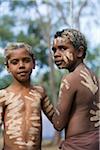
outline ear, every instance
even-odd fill
[[[82,46],[80,46],[78,50],[77,57],[81,58],[82,56],[83,58],[84,51],[84,47]]]

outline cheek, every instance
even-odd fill
[[[9,73],[13,73],[16,72],[17,68],[12,66],[13,65],[9,65],[7,66],[7,70]]]
[[[66,52],[64,53],[67,58],[72,61],[74,60],[74,58],[73,53],[70,52]]]
[[[27,69],[30,70],[34,69],[35,67],[36,66],[32,63],[28,65],[27,64]]]

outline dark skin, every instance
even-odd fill
[[[93,72],[87,68],[87,67],[83,62],[83,54],[84,48],[81,46],[78,51],[75,49],[69,39],[66,39],[66,40],[61,37],[58,37],[54,39],[53,43],[53,47],[52,49],[54,53],[54,60],[56,64],[60,69],[64,68],[69,70],[69,74],[64,76],[61,82],[61,86],[60,90],[58,103],[57,106],[57,110],[54,116],[53,117],[53,123],[55,128],[59,131],[62,131],[60,130],[65,129],[65,139],[68,137],[82,133],[84,133],[90,131],[96,130],[96,129],[93,122],[90,121],[91,114],[89,113],[91,109],[93,109],[94,108],[93,101],[98,102],[98,90],[97,92],[98,87],[98,83],[96,84],[95,84],[93,79],[95,76]],[[87,88],[84,84],[80,83],[86,80],[85,77],[81,76],[81,71],[86,72],[86,74],[88,74],[90,79],[91,79],[90,83],[86,83],[90,86],[88,87]],[[96,88],[95,89],[97,90],[94,91],[90,89],[92,83],[94,84]]]
[[[0,97],[0,108],[5,108],[4,111],[4,115],[0,113],[0,117],[2,116],[4,120],[4,150],[32,150],[41,150],[42,129],[42,123],[41,108],[45,114],[48,118],[48,119],[52,121],[53,110],[53,106],[50,103],[43,87],[39,86],[35,86],[31,85],[30,76],[32,72],[32,69],[36,68],[35,67],[35,62],[31,56],[28,51],[27,52],[24,48],[20,48],[16,50],[13,50],[9,56],[7,68],[10,73],[11,73],[13,77],[13,81],[11,85],[2,92],[1,96],[4,91],[4,95]]]

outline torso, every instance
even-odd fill
[[[42,124],[41,119],[41,100],[42,96],[41,93],[38,92],[37,89],[31,89],[27,95],[17,94],[13,92],[5,90],[0,91],[3,93],[4,93],[3,100],[1,97],[0,101],[4,101],[5,106],[4,125],[5,129],[4,134],[4,149],[11,150],[40,150],[41,148],[41,138],[42,134],[41,125]]]
[[[75,96],[73,100],[72,108],[70,112],[70,114],[68,126],[67,125],[65,130],[66,138],[70,136],[76,135],[87,132],[98,129],[99,128],[95,128],[94,124],[95,123],[90,121],[90,117],[93,116],[90,114],[90,110],[93,109],[97,109],[95,105],[93,104],[94,102],[99,103],[99,97],[98,99],[99,94],[97,89],[97,91],[94,95],[91,90],[87,87],[81,84],[81,80],[84,80],[86,82],[80,75],[80,71],[82,71],[80,70],[87,71],[83,69],[86,68],[83,66],[81,66],[75,70],[72,74],[71,77],[74,78],[72,87],[76,89],[76,91]],[[95,75],[88,70],[91,75],[92,79],[94,76]],[[98,85],[97,85],[98,87],[100,86]]]

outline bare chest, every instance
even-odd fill
[[[12,92],[6,93],[2,100],[5,101],[5,115],[4,119],[5,129],[5,133],[6,135],[11,141],[14,140],[14,143],[21,146],[26,146],[29,144],[30,146],[34,145],[34,140],[38,139],[39,134],[40,136],[41,124],[41,95],[35,91],[31,90],[27,95],[23,95],[19,93],[20,94],[16,94]],[[37,143],[36,141],[35,144]]]

